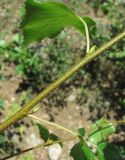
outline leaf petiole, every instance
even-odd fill
[[[88,53],[90,49],[90,41],[89,30],[87,24],[82,17],[78,16],[77,16],[84,25],[85,29],[86,36],[86,40],[87,46],[86,53]]]

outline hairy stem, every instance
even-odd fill
[[[87,64],[91,61],[96,57],[100,55],[100,54],[108,49],[113,45],[125,37],[125,31],[123,32],[114,38],[109,42],[91,54],[87,54],[81,61],[74,66],[62,76],[57,80],[50,85],[44,90],[34,98],[27,104],[23,107],[15,114],[13,115],[8,119],[0,125],[0,132],[3,131],[8,128],[8,127],[16,122],[21,119],[27,116],[28,115],[30,110],[43,99],[48,96],[48,95],[62,84],[75,73],[78,71]]]
[[[77,134],[70,130],[58,124],[44,120],[33,115],[29,114],[28,117],[32,118],[43,123],[57,128],[65,131],[77,137]]]
[[[84,22],[84,18],[83,20],[82,18],[78,16],[78,17],[83,24],[84,24],[86,36],[86,39],[87,43],[86,41],[87,45],[86,53],[88,53],[90,48],[90,43],[89,30],[87,25],[85,21]]]

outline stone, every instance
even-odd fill
[[[47,148],[48,152],[48,153],[50,160],[58,160],[59,159],[62,152],[62,149],[60,145],[58,144],[54,144],[52,145]]]

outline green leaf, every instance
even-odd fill
[[[79,143],[78,143],[74,145],[70,152],[70,156],[73,157],[74,160],[86,160],[84,153],[83,154],[81,147],[82,149],[82,145]]]
[[[79,128],[78,131],[78,135],[82,138],[85,134],[85,129],[83,128]]]
[[[61,140],[59,137],[52,133],[50,133],[49,136],[49,140],[56,141]],[[61,143],[59,143],[62,148],[63,146],[63,144]]]
[[[99,160],[122,160],[122,159],[119,152],[118,153],[118,149],[117,149],[110,144],[109,144],[105,142],[98,145],[98,156]]]
[[[45,2],[37,2],[33,0],[27,0],[25,4],[25,15],[21,24],[21,26],[23,30],[24,39],[24,43],[25,45],[35,41],[39,41],[44,38],[49,37],[47,38],[52,38],[59,34],[65,27],[74,27],[78,29],[81,33],[85,34],[85,28],[83,23],[78,16],[74,13],[66,6],[62,3],[49,1]],[[95,23],[91,18],[87,17],[83,17],[83,18],[87,24],[89,29],[96,25],[95,24]]]
[[[25,4],[22,4],[19,8],[19,15],[21,19],[24,15],[25,17]]]
[[[74,160],[96,160],[96,158],[94,154],[89,147],[85,141],[81,140],[79,143],[75,144],[71,150],[70,155],[71,156],[72,156]]]
[[[43,139],[46,143],[49,137],[49,132],[47,128],[43,125],[41,124],[37,124],[37,126],[38,126],[41,139]]]
[[[101,142],[105,142],[109,135],[113,134],[116,130],[117,129],[113,126],[114,125],[103,118],[101,119],[95,123],[92,131],[89,135],[89,139],[92,143],[97,144],[99,144]]]
[[[125,58],[125,50],[124,50],[120,52],[111,52],[108,54],[109,58],[120,59],[118,60]]]
[[[86,158],[86,160],[96,160],[94,153],[92,151],[85,141],[83,143],[82,150]]]
[[[106,148],[107,144],[107,142],[102,142],[104,143],[99,144],[97,147],[98,156],[99,160],[105,160],[104,149]]]
[[[96,29],[96,23],[92,18],[88,17],[82,17],[83,19],[86,23],[88,27],[90,33],[93,34],[95,33]]]
[[[92,131],[89,135],[89,139],[92,143],[97,144],[104,141],[108,138],[108,136],[115,132],[116,130],[112,123],[109,122],[103,118],[101,119],[95,123]]]

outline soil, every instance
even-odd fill
[[[50,103],[49,99],[45,99],[40,103],[41,109],[36,115],[41,118],[46,120],[53,121],[61,125],[74,131],[80,127],[85,127],[87,132],[91,129],[92,121],[90,120],[96,119],[98,114],[97,110],[92,109],[91,113],[90,111],[91,109],[87,107],[92,105],[91,104],[95,103],[97,95],[101,93],[98,88],[97,90],[95,85],[91,87],[92,91],[87,93],[87,103],[83,102],[82,106],[78,104],[76,100],[78,92],[78,89],[74,87],[69,94],[65,98],[67,103],[62,107],[61,105],[57,107],[54,103],[48,104]],[[29,147],[35,146],[41,142],[38,131],[34,125],[33,121],[28,118],[26,118],[13,126],[4,133],[10,137],[8,143],[13,150],[19,151],[25,149]],[[5,63],[3,72],[6,78],[4,81],[0,81],[0,96],[5,102],[5,109],[0,117],[0,121],[2,121],[4,116],[12,103],[18,103],[21,93],[17,93],[18,88],[22,82],[22,78],[17,75],[15,71],[15,65]],[[0,25],[0,36],[8,41],[11,41],[12,37],[18,30],[17,28],[19,19],[18,15],[18,11],[19,7],[23,0],[18,0],[18,2],[13,0],[0,1],[0,22],[2,22]],[[37,149],[32,152],[35,159],[42,160],[50,160],[47,149],[43,150],[44,149]],[[72,160],[69,156],[69,149],[73,146],[74,142],[66,142],[62,152],[59,159],[62,160]],[[57,130],[50,127],[50,131],[57,134],[62,138],[66,138],[70,137],[70,135],[62,131]],[[19,131],[19,127],[22,125],[26,127],[24,133],[20,134]],[[97,16],[88,9],[85,14],[90,14],[93,16]],[[110,117],[114,117],[115,112],[111,112]],[[108,100],[105,105],[106,106],[110,105]],[[105,107],[101,114],[102,116],[105,112]],[[12,158],[12,160],[19,159],[18,158]],[[106,86],[106,82],[102,84]],[[4,63],[2,60],[1,59],[1,63]],[[8,151],[9,154],[12,151]],[[89,83],[87,79],[87,83]],[[13,144],[11,147],[11,143]],[[112,142],[112,137],[111,140]]]

